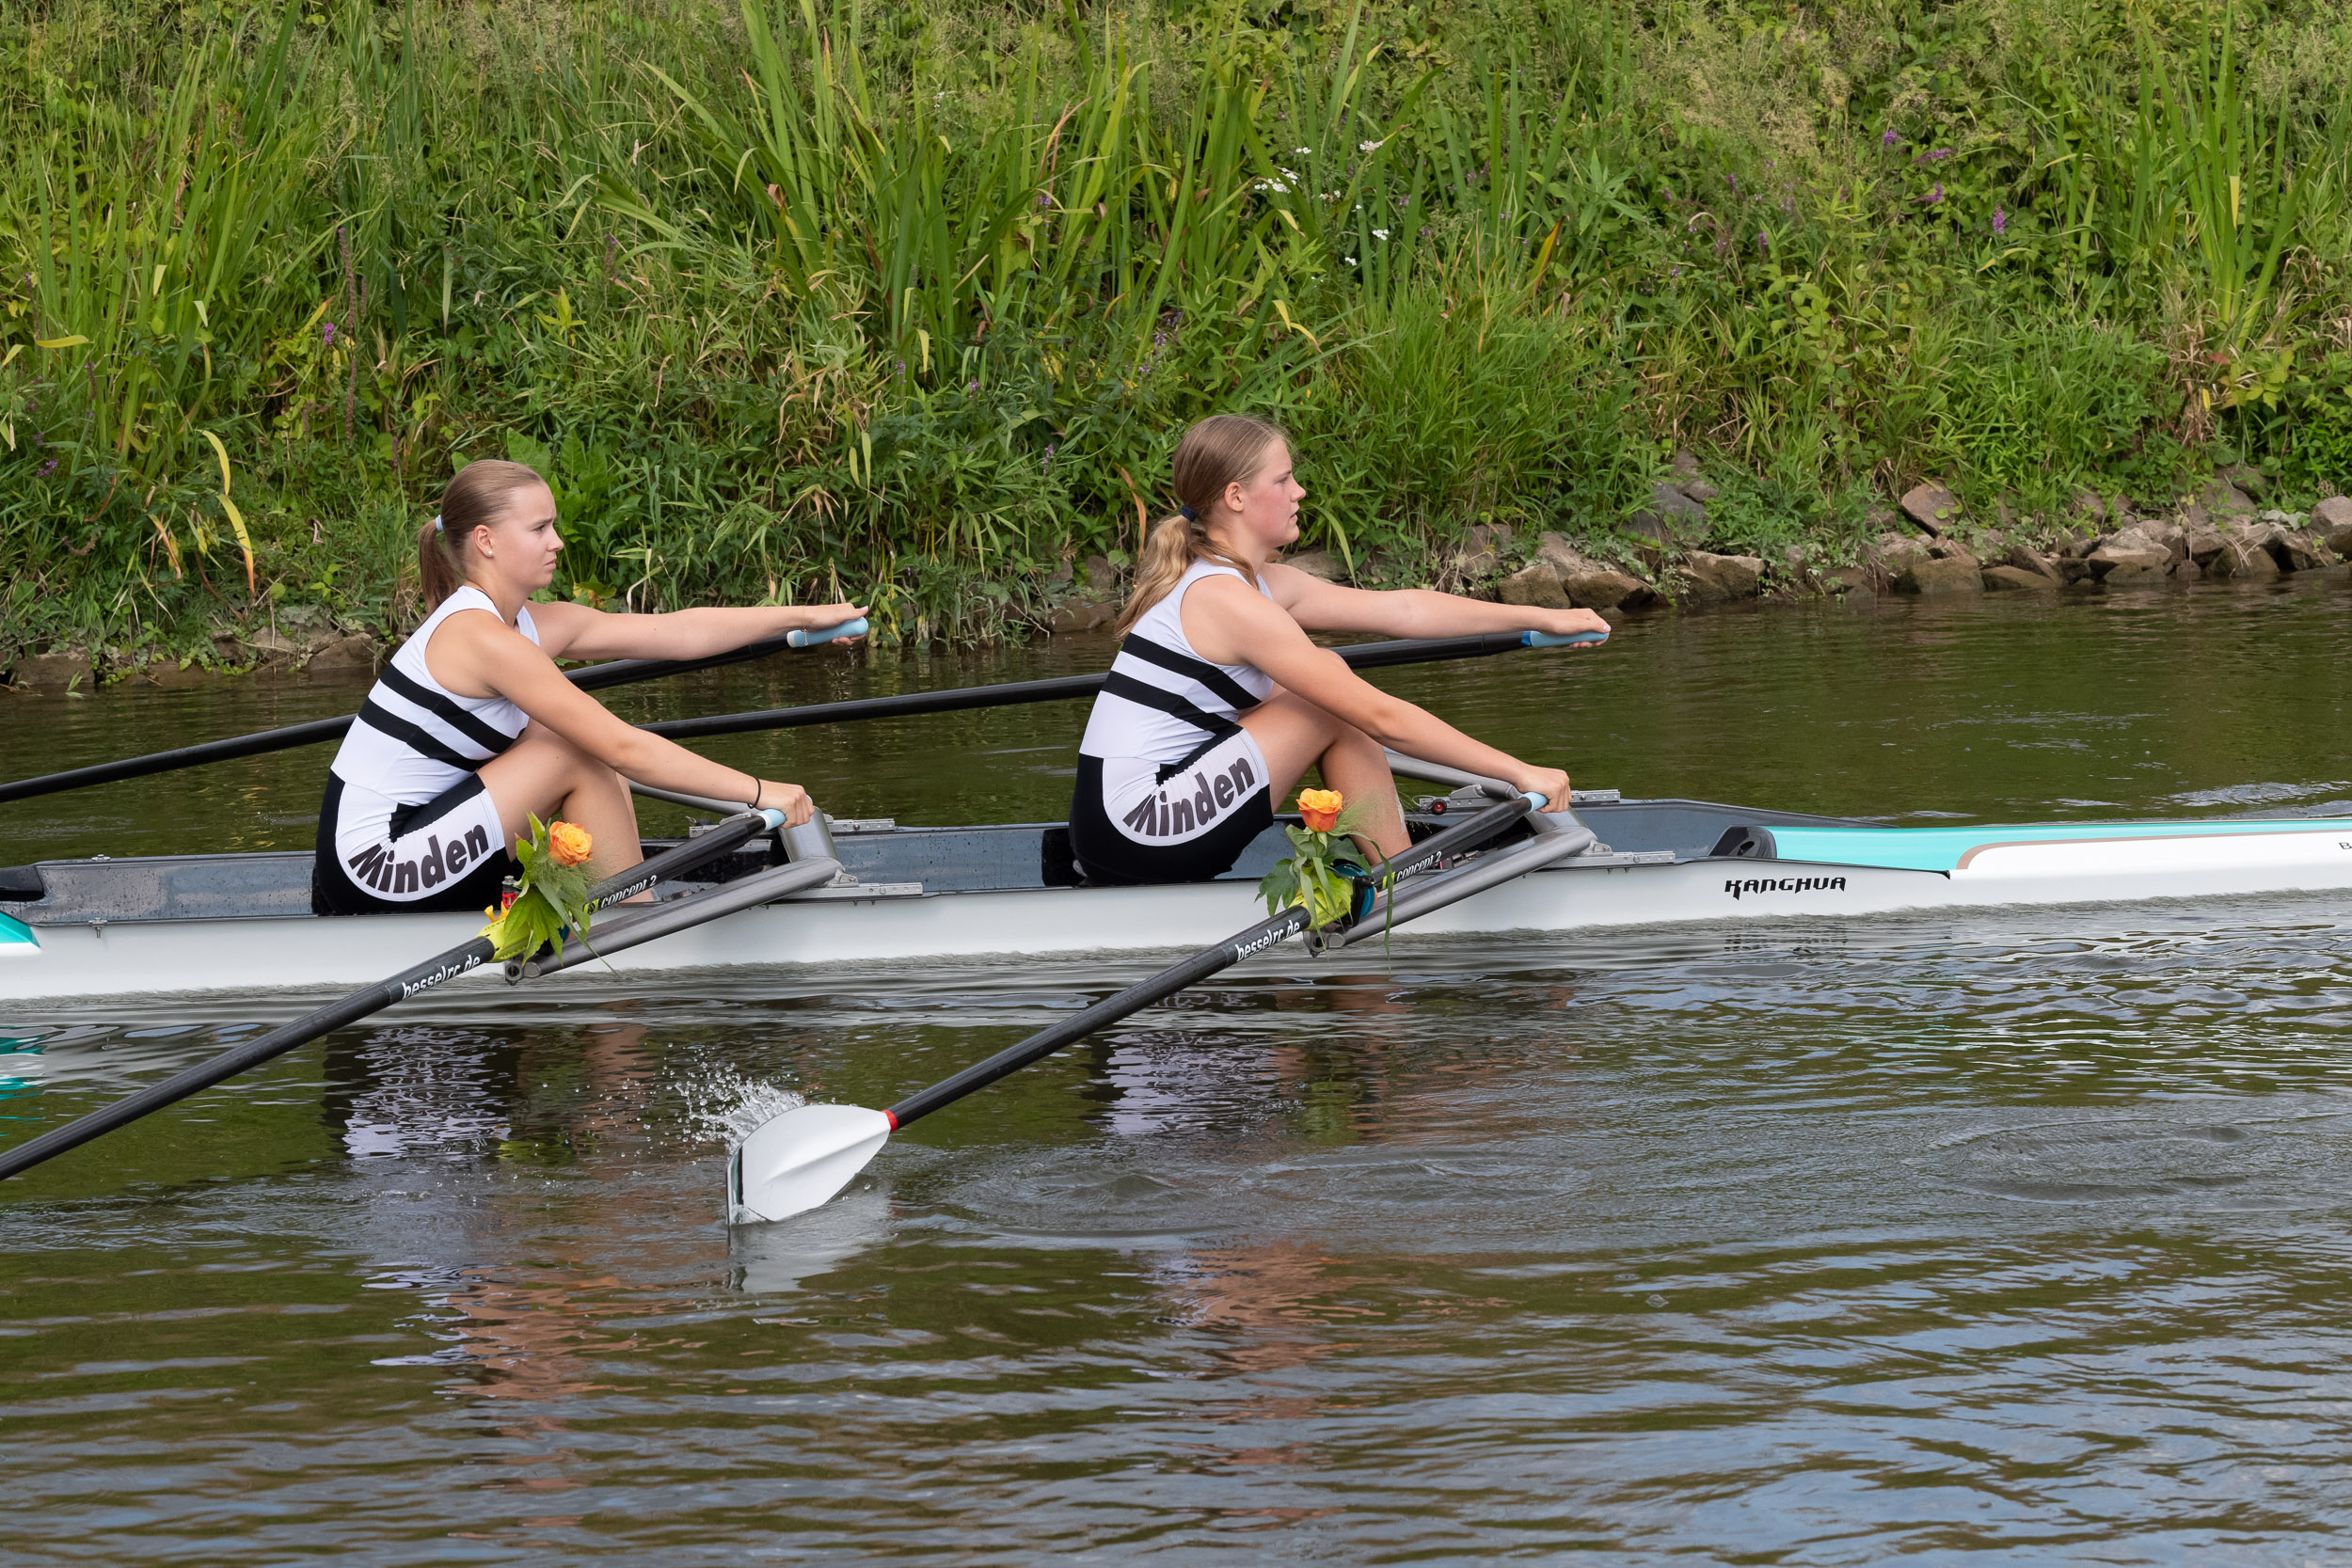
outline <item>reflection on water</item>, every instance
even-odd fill
[[[691,988],[429,997],[10,1184],[0,1206],[0,1453],[11,1481],[11,1560],[421,1562],[1036,1560],[1468,1560],[1511,1555],[1840,1564],[1889,1560],[2329,1562],[2352,1514],[2340,1474],[2352,1354],[2340,1306],[2352,1207],[2352,961],[2337,900],[2299,896],[1425,944],[1265,958],[911,1129],[833,1206],[780,1227],[718,1224],[726,1140],[799,1096],[880,1105],[1137,975],[1136,963],[696,981]],[[1586,782],[1841,812],[2018,817],[2311,808],[2352,794],[2340,696],[2344,594],[2322,583],[2040,610],[1884,607],[1653,622],[1575,666],[1525,657],[1395,676],[1500,739],[1563,734]],[[1054,761],[1079,721],[1075,707],[761,740],[850,809],[924,820],[1056,814]],[[216,999],[11,1017],[1,1031],[0,1137],[45,1127],[281,1017],[289,1005]],[[0,810],[0,832],[101,849],[273,831],[225,784],[168,821],[105,820],[103,801]],[[977,675],[941,661],[927,671],[803,664],[707,684],[710,707]],[[941,735],[1004,752],[998,774],[942,766]]]

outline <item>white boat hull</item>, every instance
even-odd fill
[[[1397,931],[1396,942],[1479,933],[1562,933],[1654,924],[1877,916],[1899,911],[2044,906],[2126,900],[2199,900],[2253,894],[2352,889],[2352,823],[2332,821],[2242,832],[2215,822],[2209,834],[2000,842],[1996,829],[1947,871],[1776,860],[1702,859],[1562,865],[1487,891]],[[1248,881],[1138,888],[1042,888],[917,894],[834,891],[756,909],[634,948],[610,960],[612,972],[657,976],[707,969],[838,967],[1180,951],[1203,947],[1263,916]],[[481,927],[476,914],[183,920],[18,927],[19,941],[0,942],[0,1005],[133,994],[358,988],[465,942]],[[528,985],[558,988],[608,972],[593,963]],[[488,966],[452,984],[501,987],[501,971]]]

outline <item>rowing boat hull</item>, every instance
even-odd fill
[[[2307,822],[2108,825],[2086,828],[1971,830],[1945,848],[1899,830],[1860,830],[1852,846],[1832,834],[1782,832],[1782,859],[1616,857],[1553,867],[1476,895],[1396,932],[1398,943],[1472,934],[1556,934],[1655,924],[1877,916],[1899,911],[2033,907],[2125,900],[2195,901],[2246,895],[2352,889],[2352,820]],[[610,960],[612,971],[644,976],[702,970],[863,966],[1157,952],[1205,947],[1263,914],[1247,881],[1142,888],[1047,887],[946,892],[837,889],[756,909],[635,948]],[[0,942],[0,1004],[114,995],[356,988],[468,940],[481,926],[478,915],[178,919],[32,927],[10,921],[16,940]],[[1792,851],[1821,850],[1906,863],[1870,864],[1787,858]],[[530,984],[561,987],[601,972],[595,963]],[[486,969],[454,983],[498,986],[498,970]]]

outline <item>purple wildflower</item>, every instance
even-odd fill
[[[1926,198],[1926,201],[1931,204],[1940,203],[1944,198],[1944,188],[1939,181],[1933,187],[1930,195]]]
[[[967,386],[967,394],[976,393],[977,388],[977,377],[968,381]]]
[[[1898,144],[1899,138],[1897,131],[1890,127],[1883,134],[1882,142],[1883,148],[1892,149]]]
[[[1760,254],[1769,254],[1770,245],[1768,233],[1764,230],[1759,230],[1756,239],[1757,247]]]
[[[39,467],[36,474],[36,478],[45,478],[55,471],[58,465],[58,459],[50,459]]]
[[[336,331],[336,324],[332,321],[327,321],[324,325],[324,338],[323,346],[328,348],[332,347]]]
[[[1997,203],[1992,220],[1992,230],[1996,236],[2005,233],[2008,215],[2003,208]]]
[[[1728,174],[1726,176],[1727,182],[1731,190],[1737,192],[1737,185],[1736,175]]]

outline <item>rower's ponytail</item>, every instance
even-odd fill
[[[545,482],[525,464],[485,458],[469,464],[453,477],[445,490],[439,514],[421,528],[418,537],[419,579],[428,614],[468,580],[472,534],[477,527],[494,525],[503,512],[510,494]]]
[[[1258,564],[1233,556],[1208,536],[1211,508],[1232,483],[1246,483],[1257,473],[1269,448],[1288,438],[1279,426],[1249,416],[1217,415],[1198,421],[1181,439],[1173,458],[1173,486],[1180,507],[1152,526],[1139,550],[1133,594],[1113,630],[1122,637],[1142,615],[1168,594],[1197,561],[1208,560],[1238,569],[1253,585],[1259,583]]]

